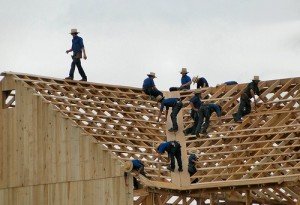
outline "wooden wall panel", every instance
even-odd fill
[[[108,150],[103,150],[93,137],[82,135],[83,130],[75,126],[71,120],[64,118],[61,113],[54,110],[52,105],[43,101],[40,96],[34,95],[33,91],[21,82],[16,82],[16,108],[1,109],[1,121],[0,126],[1,130],[0,141],[0,204],[75,204],[98,204],[102,201],[104,202],[99,204],[133,204],[132,193],[129,194],[129,188],[125,186],[124,178],[120,162],[113,158],[111,154]],[[114,197],[117,192],[118,198]]]
[[[60,183],[31,186],[21,187],[2,189],[0,191],[0,205],[69,205],[91,205],[95,204],[108,205],[133,204],[132,199],[128,200],[128,194],[124,192],[121,185],[125,183],[123,177],[119,177],[117,178],[101,179],[95,180],[81,181]],[[127,203],[127,200],[132,202]]]

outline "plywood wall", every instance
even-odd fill
[[[102,149],[100,144],[97,144],[94,138],[82,135],[82,130],[76,127],[70,120],[63,118],[59,112],[54,111],[52,105],[48,104],[39,96],[35,95],[31,89],[24,86],[23,82],[16,82],[15,86],[16,92],[16,108],[1,109],[0,114],[1,118],[0,127],[2,131],[0,133],[0,204],[9,204],[35,205],[45,204],[49,205],[58,204],[132,204],[132,194],[126,186],[120,164],[116,159],[111,158],[109,151]],[[1,88],[6,87],[3,84]]]

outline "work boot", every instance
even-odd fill
[[[178,128],[176,129],[172,127],[173,128],[171,128],[167,131],[172,132],[177,132],[178,130]]]
[[[168,168],[167,169],[172,172],[174,172],[174,168],[172,169],[170,165],[166,167]]]
[[[69,77],[71,76],[67,77],[66,76],[65,80],[73,80],[73,77]]]
[[[87,80],[87,78],[82,78],[80,81],[86,82]]]
[[[182,168],[178,168],[178,171],[181,172],[184,170]]]

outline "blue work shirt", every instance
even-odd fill
[[[191,78],[189,76],[185,75],[183,75],[181,79],[181,85],[185,84],[191,81]]]
[[[211,103],[207,105],[208,108],[211,114],[214,112],[216,112],[217,116],[220,117],[221,115],[222,114],[220,109],[218,105]]]
[[[144,165],[141,160],[135,159],[136,160],[132,160],[133,168],[133,170],[137,170],[137,172],[140,168],[144,167]]]
[[[190,100],[190,103],[194,103],[193,104],[196,109],[199,109],[202,104],[200,97],[198,95],[194,95]]]
[[[76,36],[73,37],[72,42],[72,50],[74,54],[81,52],[82,48],[84,48],[83,39],[80,37],[76,35]]]
[[[239,84],[235,81],[227,81],[223,84],[228,85],[232,85]]]
[[[178,98],[166,98],[168,99],[163,99],[163,101],[161,103],[160,111],[163,111],[164,107],[166,107],[166,111],[167,109],[168,111],[169,107],[174,107],[177,103],[179,100]]]
[[[207,81],[204,77],[202,77],[198,79],[197,84],[197,89],[201,87],[204,88],[202,87],[209,87],[209,85]],[[205,86],[204,85],[205,83]]]
[[[191,154],[188,159],[188,161],[189,165],[190,165],[194,166],[195,164],[194,160],[195,161],[197,161],[197,158],[195,154]]]
[[[170,145],[171,147],[171,142],[164,142],[160,144],[157,149],[157,152],[160,154],[164,153],[169,147]]]
[[[149,77],[145,79],[143,83],[143,89],[147,89],[155,86],[154,81],[151,77]]]

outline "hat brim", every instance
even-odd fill
[[[181,70],[180,74],[186,74],[190,72],[182,72]]]
[[[149,76],[156,78],[157,78],[157,77],[153,75],[147,74],[147,76],[148,76],[151,77]]]
[[[71,34],[78,34],[80,32],[71,32],[73,33],[68,33]]]

